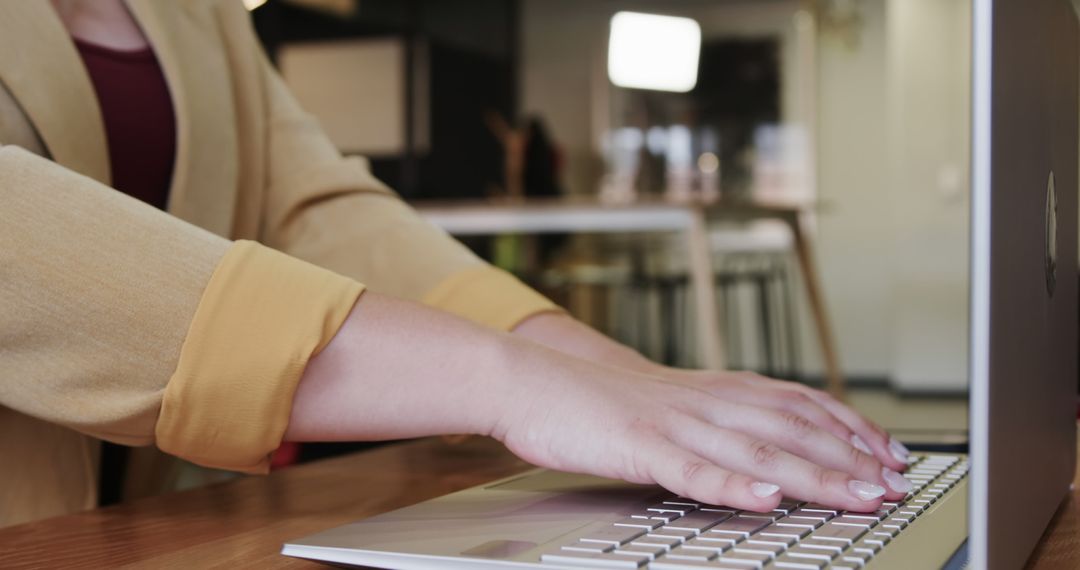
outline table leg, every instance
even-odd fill
[[[842,399],[845,394],[845,382],[839,366],[837,351],[826,309],[824,297],[821,290],[809,240],[799,213],[793,213],[784,219],[790,225],[794,239],[795,250],[807,296],[810,303],[811,313],[820,345],[825,367],[827,391],[835,397]]]
[[[725,365],[724,349],[720,325],[721,316],[716,303],[714,275],[703,210],[694,208],[690,213],[690,223],[685,233],[689,258],[689,268],[697,319],[698,337],[701,357],[705,368],[713,370],[723,370]]]

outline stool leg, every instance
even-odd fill
[[[763,365],[763,373],[768,376],[775,374],[775,357],[773,343],[771,306],[768,293],[767,277],[764,273],[755,277],[754,282],[758,297],[759,319],[761,326],[760,334],[762,341]]]

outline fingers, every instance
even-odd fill
[[[743,379],[746,386],[751,387],[765,385],[773,389],[769,397],[771,402],[757,404],[796,412],[813,421],[838,437],[871,454],[888,467],[896,471],[906,470],[908,450],[888,434],[886,430],[870,421],[827,393],[792,382],[772,379],[749,372]],[[829,418],[821,417],[823,411]]]
[[[707,406],[714,416],[708,419],[721,428],[736,429],[757,438],[773,442],[783,449],[823,467],[849,474],[856,479],[876,484],[886,489],[885,498],[891,500],[901,499],[912,489],[911,484],[894,470],[882,465],[875,457],[856,448],[847,441],[839,439],[802,415],[750,406]]]
[[[811,421],[840,440],[850,442],[853,432],[851,428],[810,396],[799,391],[784,387],[780,387],[759,391],[753,391],[745,398],[741,398],[742,402],[759,406],[795,413]]]
[[[640,451],[648,474],[656,483],[677,494],[712,505],[723,505],[760,512],[767,512],[777,507],[781,498],[780,487],[774,483],[755,480],[720,467],[701,457],[666,440],[661,440],[652,445],[643,447]]]
[[[875,482],[858,479],[846,473],[815,464],[786,451],[774,443],[737,431],[719,428],[699,420],[687,419],[677,432],[673,434],[673,442],[686,448],[691,453],[729,471],[743,474],[753,480],[770,482],[779,485],[783,495],[803,500],[817,502],[852,511],[872,511],[879,507],[887,490]]]
[[[901,471],[906,469],[909,452],[900,442],[889,436],[888,432],[879,426],[871,422],[844,404],[823,392],[800,386],[800,391],[820,405],[845,424],[860,438],[862,443],[884,464],[894,470]]]

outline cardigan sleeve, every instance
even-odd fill
[[[179,220],[54,163],[12,145],[0,148],[0,406],[107,440],[132,445],[158,443],[164,450],[205,465],[254,472],[266,470],[268,454],[278,445],[287,424],[294,390],[309,359],[333,337],[363,289],[359,283],[250,242],[231,242]]]
[[[402,298],[416,300],[491,327],[508,330],[532,314],[559,310],[557,306],[506,272],[488,265],[443,231],[429,223],[371,174],[363,158],[341,156],[322,130],[315,118],[304,112],[260,51],[268,111],[269,163],[268,216],[262,241],[287,253],[363,282],[372,290]],[[358,109],[357,112],[380,112],[375,109]]]

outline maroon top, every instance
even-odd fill
[[[115,50],[75,39],[75,44],[82,58],[95,89],[103,118],[107,139],[113,188],[162,209],[166,208],[176,152],[176,127],[173,106],[162,70],[151,48],[129,51]]]

